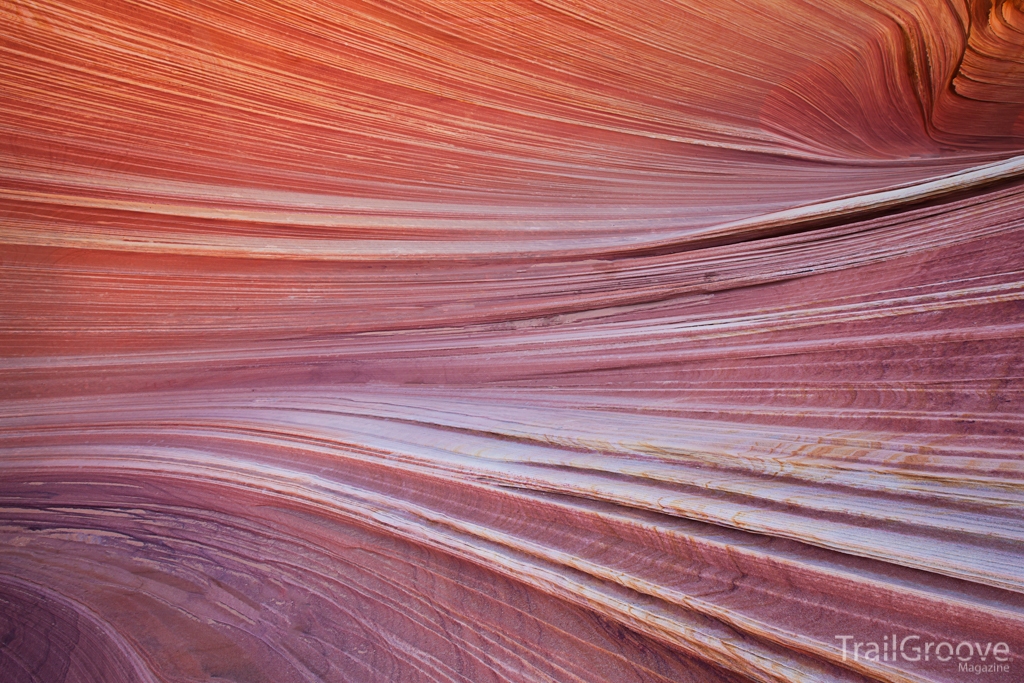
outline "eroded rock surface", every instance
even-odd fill
[[[1024,675],[1024,141],[1024,13],[1019,2],[539,0],[364,2],[13,2],[0,6],[0,355],[0,681],[612,681],[1017,681]]]

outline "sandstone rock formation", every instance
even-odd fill
[[[308,0],[9,1],[0,6],[0,681],[469,681],[1017,681],[1024,675],[1024,159],[1024,14],[1020,0],[630,0]]]

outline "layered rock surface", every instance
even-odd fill
[[[960,664],[1006,666],[984,680],[1017,681],[1024,671],[1024,156],[1024,12],[1016,2],[526,2],[14,2],[1,6],[0,88],[0,681],[956,681],[974,678]],[[962,649],[913,661],[912,647],[945,642]]]

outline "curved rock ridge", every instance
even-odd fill
[[[1024,672],[1024,8],[1019,1],[757,0],[750,2],[508,0],[111,2],[14,0],[0,10],[0,683],[57,682],[525,681],[560,682],[1019,681]]]

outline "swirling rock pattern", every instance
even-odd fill
[[[14,0],[1,4],[0,215],[0,681],[19,681],[896,681],[1019,680],[1024,674],[1024,156],[1024,8],[1005,0],[708,0],[278,1]]]

